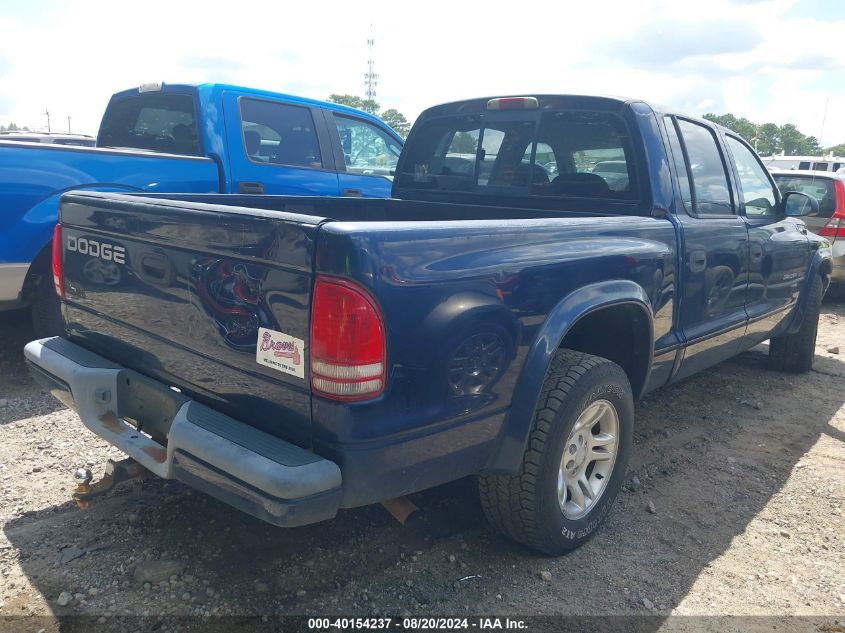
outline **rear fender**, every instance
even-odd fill
[[[511,348],[515,347],[519,334],[520,324],[511,311],[503,305],[498,297],[470,291],[453,295],[439,305],[425,318],[420,327],[420,334],[430,340],[432,353],[436,353],[445,335],[451,334],[468,327],[474,327],[482,323],[497,323],[507,331],[511,338]]]
[[[797,333],[803,322],[806,311],[810,285],[815,276],[821,276],[823,284],[823,290],[826,290],[829,285],[831,280],[832,264],[832,256],[830,246],[828,242],[827,245],[819,244],[819,248],[813,252],[809,270],[804,282],[798,301],[788,328],[785,333],[792,334]],[[811,249],[813,244],[811,241]]]
[[[533,421],[535,409],[552,360],[566,335],[581,318],[597,310],[617,305],[634,304],[639,306],[648,317],[649,331],[652,339],[649,343],[651,350],[646,371],[650,369],[653,351],[653,330],[651,305],[645,290],[633,281],[625,280],[613,280],[589,285],[572,292],[557,304],[549,314],[530,349],[513,394],[512,404],[499,436],[498,445],[486,470],[490,472],[516,473],[519,469]],[[649,378],[646,374],[643,385],[647,384]],[[641,394],[634,393],[635,399]]]

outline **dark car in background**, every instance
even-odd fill
[[[840,298],[845,297],[845,174],[839,174],[827,171],[772,170],[772,174],[781,192],[797,191],[811,195],[819,201],[819,215],[805,218],[806,226],[815,233],[828,239],[832,243],[833,263],[830,293]]]

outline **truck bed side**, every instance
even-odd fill
[[[677,341],[672,326],[673,297],[676,275],[674,226],[665,219],[634,217],[572,218],[550,219],[340,223],[325,223],[317,236],[317,273],[352,279],[369,290],[380,304],[388,330],[389,383],[383,399],[351,405],[313,398],[314,446],[318,453],[341,464],[345,482],[361,496],[345,496],[345,505],[356,505],[426,487],[483,470],[492,460],[499,439],[507,434],[508,417],[519,393],[518,382],[535,348],[557,347],[560,342],[554,314],[565,319],[566,300],[585,291],[597,296],[610,291],[609,283],[624,282],[642,289],[653,324],[656,355],[668,349],[672,361]],[[505,361],[489,384],[460,384],[454,363],[487,332],[503,341]],[[593,328],[584,334],[616,340],[625,333]],[[649,336],[643,337],[642,346],[650,346]]]

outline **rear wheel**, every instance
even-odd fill
[[[534,549],[548,554],[559,555],[575,549],[591,537],[608,512],[621,486],[631,449],[633,422],[633,400],[630,384],[622,368],[607,359],[571,350],[560,350],[556,355],[544,385],[520,471],[517,475],[480,475],[479,482],[481,500],[487,518],[498,531]]]
[[[64,326],[61,313],[61,305],[50,274],[42,273],[34,290],[31,311],[34,331],[37,338],[44,338],[54,336],[61,336],[64,332]]]
[[[800,329],[796,332],[775,337],[770,340],[769,355],[771,365],[777,370],[798,373],[808,372],[812,367],[814,358],[819,315],[823,292],[822,278],[816,275],[811,282]]]

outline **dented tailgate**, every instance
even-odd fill
[[[104,357],[177,388],[196,399],[270,433],[304,446],[310,445],[310,392],[308,388],[307,352],[315,235],[323,218],[292,213],[111,194],[73,193],[63,196],[61,207],[63,270],[66,297],[65,314],[69,338]]]

